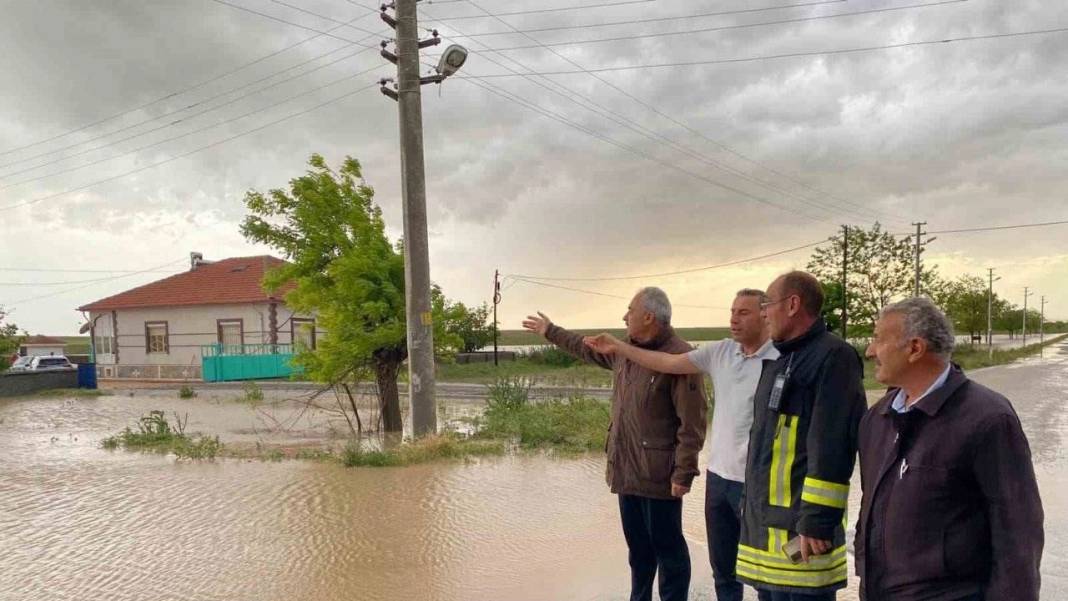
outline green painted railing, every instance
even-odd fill
[[[202,378],[207,382],[289,377],[301,369],[292,365],[294,354],[292,344],[250,344],[232,345],[215,344],[201,346],[202,366]]]

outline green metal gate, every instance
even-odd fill
[[[294,354],[292,344],[252,344],[232,345],[214,344],[201,346],[203,380],[207,382],[278,378],[284,378],[300,372],[301,368],[291,365]]]

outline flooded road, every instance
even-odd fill
[[[517,600],[614,601],[624,599],[629,585],[625,546],[620,531],[615,500],[604,488],[602,456],[560,460],[542,456],[497,457],[403,468],[351,469],[327,463],[228,459],[200,463],[176,462],[173,458],[101,450],[100,440],[128,425],[148,409],[189,412],[189,430],[216,433],[228,444],[304,444],[343,435],[342,426],[323,416],[279,408],[272,419],[292,420],[292,430],[268,432],[263,417],[235,399],[203,397],[182,402],[169,390],[157,395],[121,395],[73,400],[55,399],[0,400],[0,599],[7,601],[76,599],[80,601],[187,600]],[[1014,403],[1030,439],[1046,512],[1046,551],[1043,563],[1043,600],[1068,598],[1068,452],[1064,447],[1068,418],[1060,407],[1068,397],[1068,344],[1040,359],[974,372],[975,379],[1007,394]],[[684,522],[694,564],[693,599],[712,599],[702,516],[703,478],[686,500]],[[446,404],[446,413],[457,416],[473,409],[469,401]],[[840,599],[856,599],[854,577]],[[856,518],[858,487],[854,485],[851,522]]]

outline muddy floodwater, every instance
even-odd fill
[[[265,413],[222,393],[180,401],[174,391],[122,393],[87,399],[44,398],[0,400],[0,600],[175,601],[491,600],[623,600],[628,590],[626,551],[619,526],[615,498],[605,490],[601,455],[567,459],[525,455],[397,468],[348,469],[330,463],[225,459],[198,463],[100,448],[100,442],[152,408],[189,414],[189,430],[218,434],[224,442],[249,448],[259,444],[298,446],[328,443],[344,433],[344,422],[281,405]],[[1068,455],[1064,444],[1068,426],[1068,344],[1038,359],[974,372],[974,378],[1006,394],[1014,402],[1030,439],[1046,513],[1046,549],[1043,561],[1043,600],[1068,599]],[[694,566],[692,599],[713,599],[702,517],[703,478],[685,501],[684,523]],[[445,415],[455,417],[478,412],[477,399],[459,399],[445,402]],[[850,522],[855,521],[859,492],[854,485]],[[855,600],[856,579],[840,597]],[[270,425],[272,420],[286,423],[284,431]]]

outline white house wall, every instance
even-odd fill
[[[201,346],[218,343],[218,320],[242,320],[244,344],[270,344],[270,323],[269,304],[207,305],[165,308],[117,309],[113,325],[110,311],[92,313],[90,319],[103,315],[96,323],[96,339],[110,334],[113,327],[117,326],[118,353],[97,355],[99,377],[158,379],[201,379]],[[147,353],[146,348],[146,326],[147,322],[167,322],[169,353]],[[291,344],[291,320],[294,314],[282,305],[278,305],[276,309],[277,344]]]

